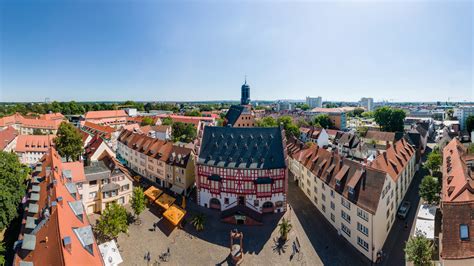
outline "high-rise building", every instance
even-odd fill
[[[367,111],[372,111],[374,107],[374,105],[373,98],[367,98],[363,97],[365,98],[361,98],[360,102],[359,102],[362,107],[366,108]]]
[[[459,107],[454,109],[454,114],[453,114],[458,120],[460,124],[461,130],[465,130],[467,129],[466,125],[466,121],[469,116],[474,116],[474,106],[459,106]]]
[[[246,105],[250,104],[250,86],[246,83],[246,79],[245,78],[245,82],[241,87],[241,105]]]
[[[309,97],[306,97],[306,104],[311,108],[318,108],[322,107],[322,97],[314,97],[316,98],[311,97],[307,96]]]

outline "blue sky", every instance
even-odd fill
[[[45,97],[60,101],[67,100],[85,101],[96,100],[208,100],[239,99],[244,76],[248,76],[252,99],[302,99],[306,96],[322,96],[324,100],[355,101],[363,97],[372,97],[376,100],[407,101],[457,101],[474,101],[473,62],[473,1],[339,1],[335,2],[205,1],[38,1],[10,1],[0,0],[0,101],[43,101]]]

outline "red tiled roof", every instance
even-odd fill
[[[311,110],[312,112],[321,113],[342,113],[347,112],[342,108],[326,108],[316,107]]]
[[[50,120],[63,120],[65,119],[64,115],[63,115],[60,113],[49,113],[47,114],[43,114],[39,116],[39,119]]]
[[[90,133],[97,134],[103,136],[108,139],[112,138],[111,137],[111,134],[117,130],[109,126],[106,126],[97,124],[87,121],[85,121],[83,125],[83,128],[87,131],[92,132]]]
[[[23,127],[43,129],[49,129],[54,130],[58,129],[60,124],[63,120],[49,120],[47,116],[39,119],[35,118],[26,118],[19,114],[15,114],[10,116],[0,118],[0,126],[6,126],[10,125],[19,124],[23,126]]]
[[[393,132],[387,132],[370,130],[366,132],[365,138],[380,141],[387,141],[394,142],[395,140],[395,133]]]
[[[122,117],[126,117],[128,116],[124,110],[106,110],[102,111],[90,111],[85,114],[85,119],[100,119],[107,118]]]
[[[164,114],[157,116],[161,118],[167,118],[165,117],[171,118],[173,122],[180,122],[184,123],[193,124],[196,126],[198,126],[199,122],[204,121],[210,122],[214,122],[215,120],[214,118],[210,117],[199,117],[189,116],[175,115],[171,115]]]
[[[140,127],[140,131],[145,134],[147,134],[151,131],[161,132],[165,132],[169,130],[171,130],[171,126],[169,125],[150,126],[149,126],[148,124],[148,126],[144,126]]]
[[[51,148],[44,158],[42,170],[40,177],[46,179],[40,183],[40,199],[38,203],[39,210],[50,209],[50,217],[44,226],[40,227],[36,235],[35,249],[26,253],[23,249],[19,248],[15,257],[14,264],[19,265],[21,261],[33,262],[34,265],[103,265],[102,258],[96,242],[93,236],[91,246],[92,254],[83,246],[78,236],[73,230],[77,228],[86,228],[90,226],[84,210],[82,219],[76,216],[69,203],[81,200],[78,195],[74,196],[67,190],[66,186],[67,180],[62,177],[63,170],[71,170],[74,178],[74,174],[80,174],[82,163],[78,162],[74,163],[62,163],[60,157],[54,148]],[[66,248],[62,241],[67,237],[69,237],[71,245],[70,249]],[[48,203],[56,200],[57,205],[53,206]],[[22,233],[19,238],[23,240],[24,227],[22,227]],[[47,166],[50,170],[50,174],[46,175],[46,170]],[[35,218],[41,220],[40,214],[36,214]],[[48,184],[53,184],[53,179],[55,184],[51,186]]]
[[[19,135],[17,141],[15,151],[18,152],[47,152],[54,144],[53,139],[56,137],[53,135]]]
[[[19,134],[18,133],[13,127],[9,126],[5,129],[0,131],[0,151],[5,149],[7,145],[11,143]]]
[[[401,173],[408,164],[411,157],[414,156],[415,150],[403,137],[402,139],[396,142],[392,145],[384,152],[380,155],[376,157],[374,161],[372,162],[371,167],[385,172],[389,174],[396,183]]]
[[[443,215],[442,218],[442,229],[441,227],[442,235],[440,256],[445,260],[457,260],[474,258],[474,219],[472,216],[474,213],[474,201],[464,202],[443,203],[442,208]],[[460,230],[460,225],[468,225],[468,238],[464,240],[461,239]]]
[[[460,141],[455,138],[444,147],[443,152],[443,169],[442,202],[461,202],[474,201],[474,174],[470,170],[466,164],[466,161],[469,157],[466,149]]]

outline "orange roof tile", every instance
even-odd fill
[[[102,111],[90,111],[85,114],[85,119],[98,119],[107,118],[122,117],[126,117],[128,116],[124,110],[106,110]]]
[[[0,130],[0,151],[6,149],[4,148],[13,141],[19,134],[13,127],[9,126],[6,129],[2,130]]]
[[[18,152],[47,152],[54,144],[53,139],[56,137],[53,135],[19,135],[17,141],[15,151]]]

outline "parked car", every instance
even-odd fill
[[[401,205],[398,210],[397,215],[399,218],[404,219],[405,219],[410,209],[411,205],[411,203],[407,201],[403,201]]]

